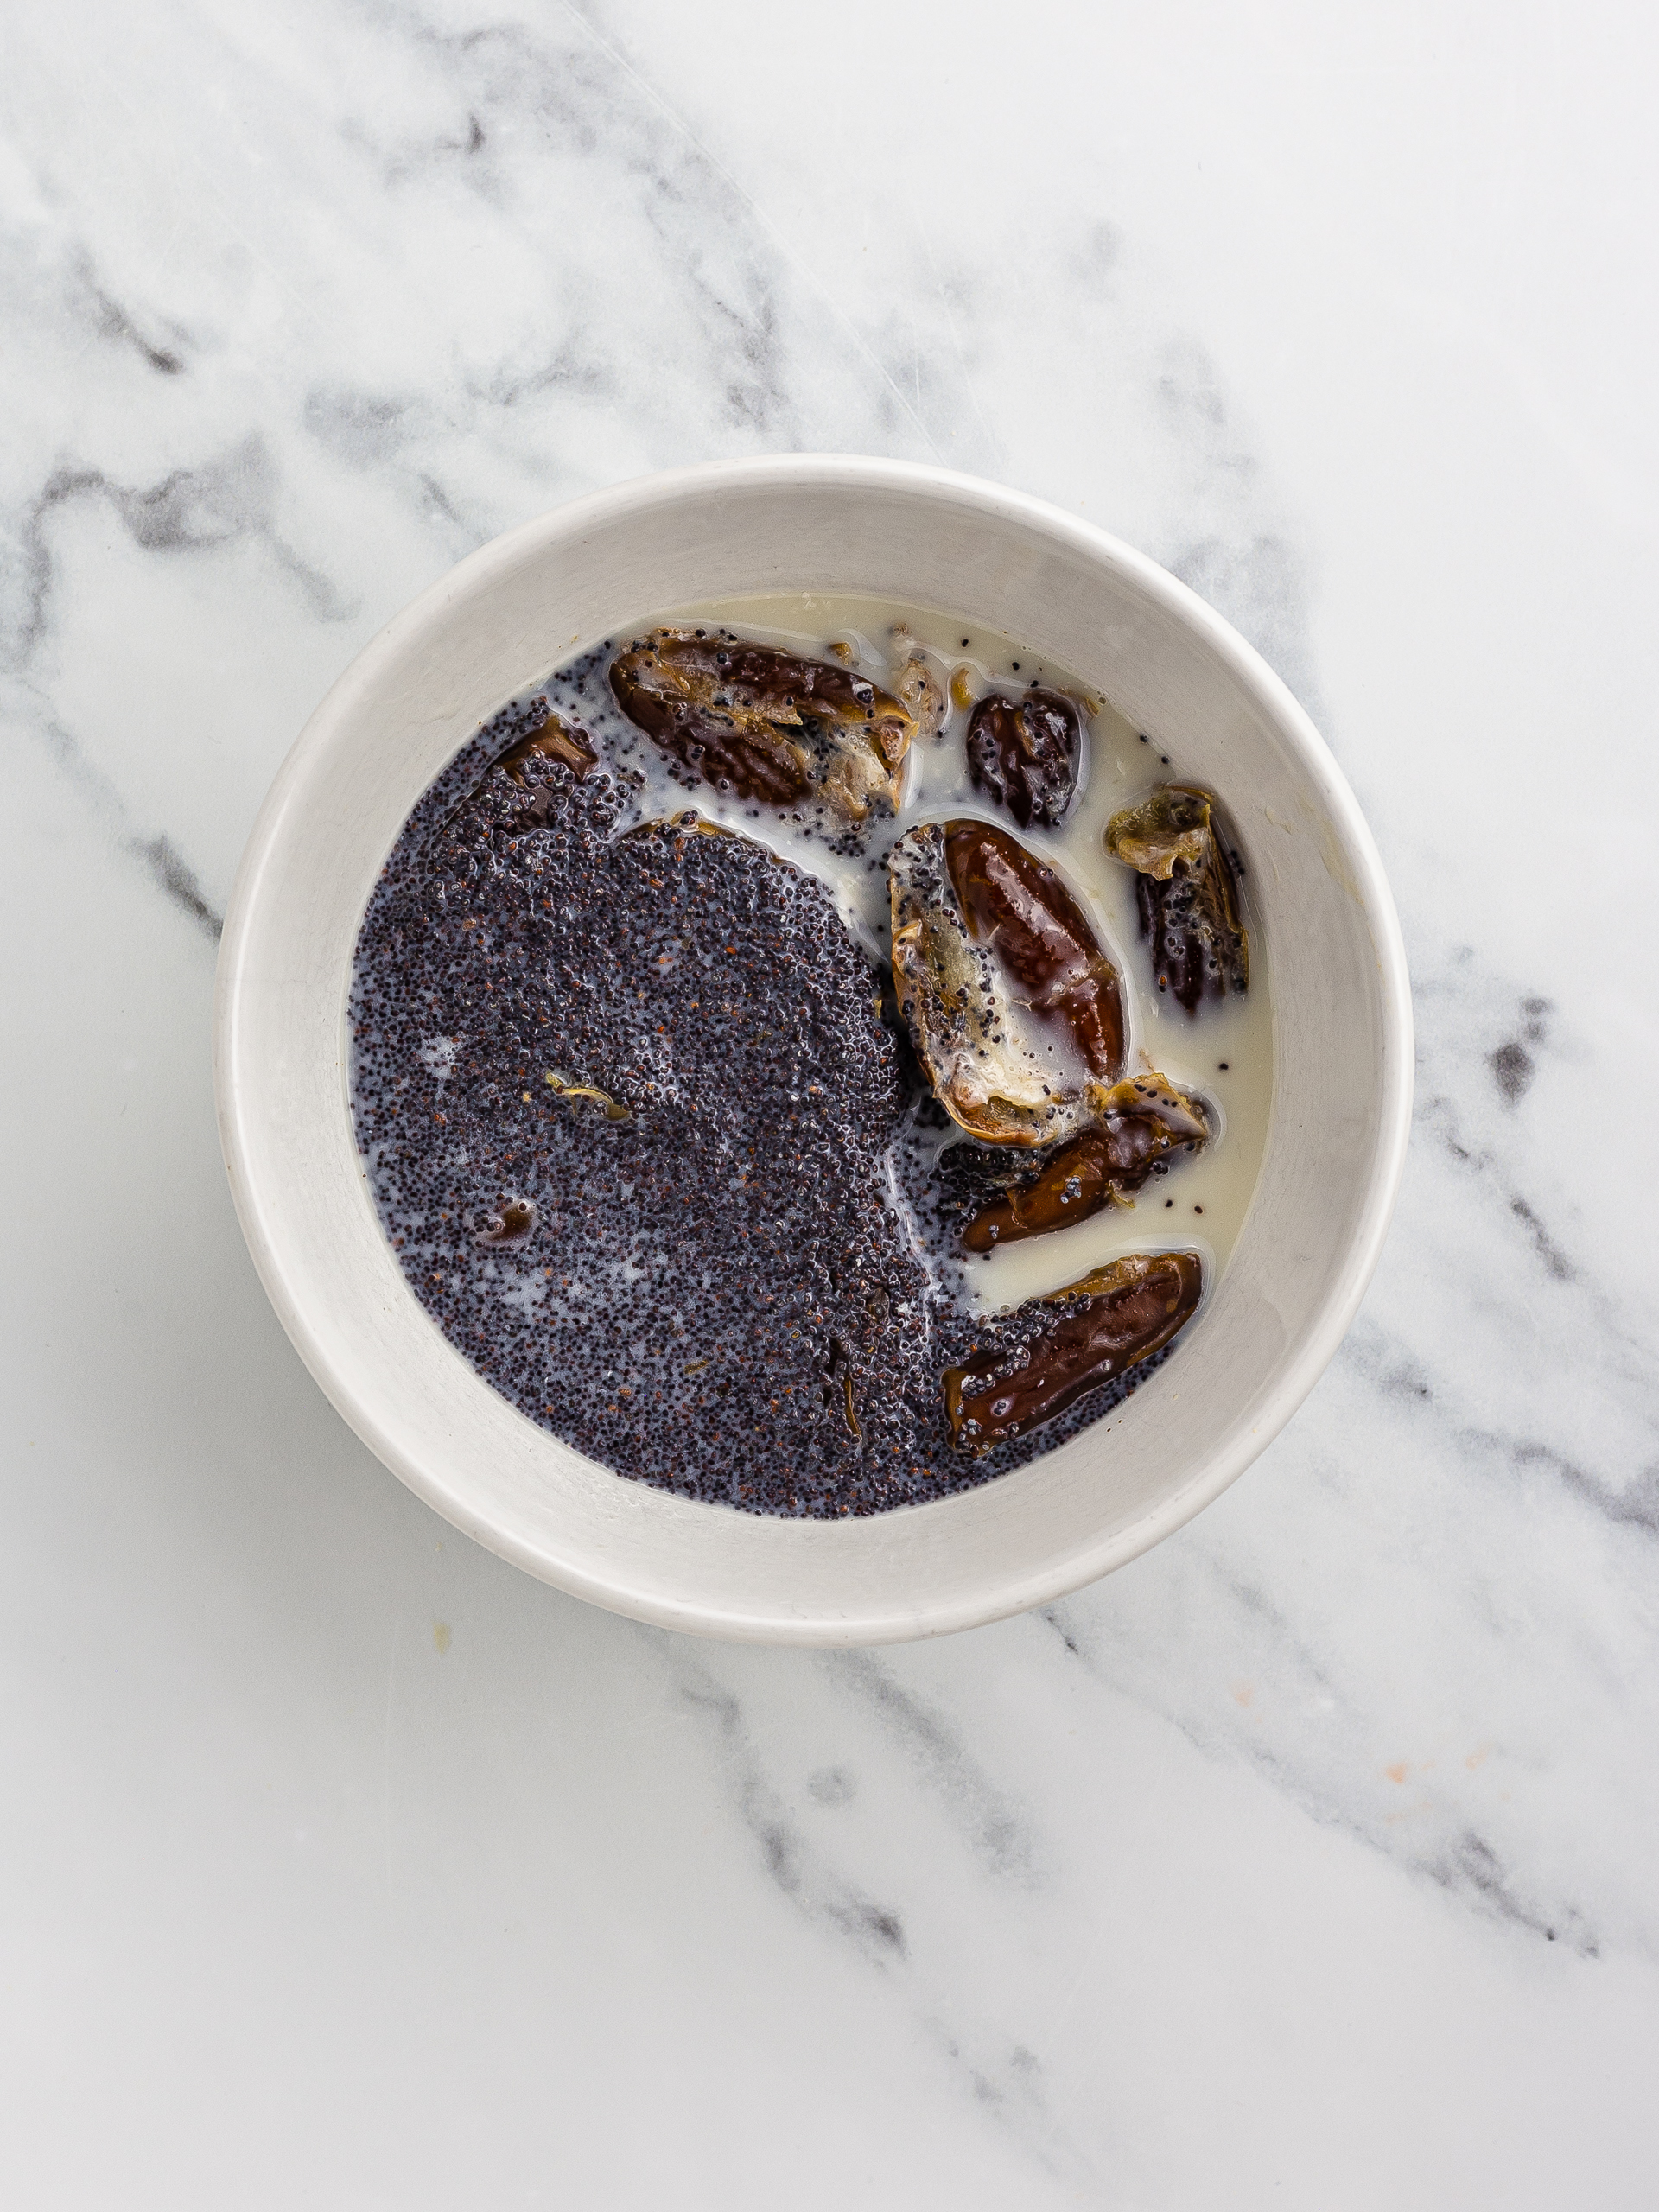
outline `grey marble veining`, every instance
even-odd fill
[[[556,2203],[1645,2207],[1659,2182],[1645,2111],[1659,2040],[1659,1207],[1639,1133],[1659,1045],[1639,887],[1651,870],[1651,450],[1633,370],[1656,306],[1635,220],[1656,181],[1622,90],[1652,65],[1645,29],[1463,10],[1379,30],[1274,2],[1263,16],[854,6],[836,15],[625,6],[79,4],[12,26],[0,104],[0,279],[8,435],[0,444],[0,685],[11,804],[1,1739],[14,1792],[3,1859],[8,2200],[33,2203]],[[373,631],[462,553],[552,502],[639,471],[711,455],[805,447],[931,458],[1025,486],[1108,525],[1185,576],[1260,646],[1325,728],[1379,834],[1406,923],[1420,1029],[1416,1133],[1394,1236],[1350,1339],[1291,1429],[1217,1507],[1129,1570],[1039,1615],[934,1646],[835,1656],[706,1648],[610,1620],[518,1577],[438,1524],[343,1432],[280,1337],[239,1244],[213,1135],[207,1028],[217,924],[258,798],[312,704]]]

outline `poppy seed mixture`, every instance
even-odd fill
[[[1164,1233],[996,1311],[975,1273],[1010,1265],[999,1246],[1058,1232],[1062,1243],[1202,1148],[1222,1117],[1076,1014],[1117,969],[1027,828],[1065,814],[1088,711],[1046,690],[1038,714],[1016,690],[969,765],[963,677],[900,623],[879,648],[855,633],[809,657],[709,622],[647,626],[584,653],[493,718],[416,804],[385,865],[361,925],[350,995],[352,1109],[371,1192],[408,1282],[448,1343],[526,1417],[614,1472],[703,1502],[797,1517],[862,1515],[938,1498],[1009,1471],[1108,1414],[1162,1359],[1203,1296],[1206,1255]],[[965,789],[1038,790],[1016,842],[1000,795],[947,823],[951,864],[928,878],[926,912],[899,847],[916,832],[918,764],[954,739]],[[1201,858],[1231,887],[1236,859],[1215,839]],[[1021,754],[1027,728],[1048,753]]]

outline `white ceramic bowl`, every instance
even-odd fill
[[[1280,680],[1218,616],[1155,564],[1068,514],[988,483],[932,469],[864,459],[808,455],[698,467],[625,484],[527,524],[467,558],[388,626],[334,687],[296,744],[260,812],[232,897],[219,965],[216,1056],[221,1137],[238,1216],[268,1294],[309,1369],[346,1421],[394,1472],[455,1526],[543,1580],[617,1611],[710,1636],[784,1643],[861,1644],[961,1629],[1046,1602],[1124,1563],[1181,1525],[1230,1484],[1287,1421],[1341,1341],[1373,1268],[1390,1213],[1408,1139],[1412,1059],[1408,978],[1395,911],[1370,836],[1329,752]],[[772,1520],[678,1499],[613,1475],[530,1424],[467,1366],[410,1294],[378,1223],[354,1145],[345,1084],[345,1000],[354,938],[372,884],[413,801],[497,706],[584,645],[658,610],[715,597],[792,589],[884,594],[1002,630],[1099,690],[1224,798],[1250,864],[1254,920],[1273,968],[1275,1113],[1255,1198],[1231,1263],[1174,1357],[1112,1420],[1018,1471],[938,1503],[838,1522]]]

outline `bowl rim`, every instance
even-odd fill
[[[222,1150],[238,1221],[260,1281],[289,1339],[331,1404],[381,1462],[446,1520],[503,1558],[574,1596],[655,1624],[728,1640],[842,1646],[900,1641],[985,1624],[1060,1599],[1126,1564],[1183,1526],[1230,1485],[1288,1424],[1339,1347],[1374,1274],[1390,1223],[1409,1143],[1414,1069],[1410,984],[1398,916],[1374,839],[1343,772],[1305,709],[1265,660],[1215,609],[1158,563],[1103,529],[1043,499],[957,470],[874,456],[813,452],[704,462],[631,478],[557,505],[497,537],[453,566],[412,600],[356,654],[319,702],[279,767],[254,822],[227,906],[216,971],[213,1042],[215,1097]],[[418,1457],[387,1432],[289,1280],[270,1210],[250,1172],[250,1139],[235,1069],[235,1039],[257,912],[272,877],[270,862],[314,769],[336,743],[357,702],[460,593],[474,594],[533,551],[669,502],[714,496],[738,480],[771,489],[895,490],[943,498],[993,524],[1020,524],[1115,572],[1205,642],[1288,744],[1342,841],[1351,883],[1371,929],[1378,963],[1382,1047],[1376,1134],[1366,1187],[1325,1300],[1282,1365],[1249,1432],[1221,1440],[1201,1468],[1138,1519],[996,1592],[918,1599],[901,1614],[735,1611],[693,1598],[668,1599],[549,1555],[480,1519]]]

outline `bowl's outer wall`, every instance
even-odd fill
[[[408,608],[359,658],[319,708],[279,774],[255,828],[232,899],[219,963],[217,1067],[221,1133],[236,1205],[262,1279],[294,1342],[336,1407],[382,1459],[454,1524],[537,1575],[603,1605],[697,1633],[763,1641],[861,1644],[981,1624],[1051,1599],[1122,1564],[1179,1526],[1232,1481],[1289,1418],[1342,1338],[1380,1249],[1403,1159],[1410,1104],[1409,995],[1395,911],[1368,831],[1329,753],[1281,682],[1219,618],[1156,566],[1074,518],[978,480],[892,463],[824,456],[729,464],[643,480],[556,512],[482,549]],[[1226,802],[1249,866],[1255,923],[1274,975],[1276,1109],[1256,1196],[1232,1262],[1182,1351],[1113,1416],[1027,1468],[940,1503],[836,1523],[766,1519],[684,1502],[609,1474],[526,1422],[449,1348],[409,1292],[372,1210],[344,1101],[342,1001],[358,925],[374,880],[414,799],[496,706],[568,656],[650,612],[713,597],[790,589],[861,591],[937,607],[1011,637],[1092,683]]]

